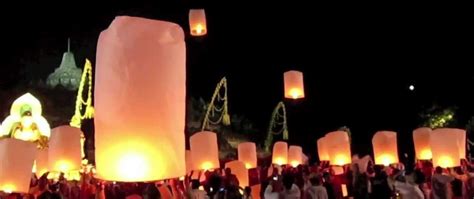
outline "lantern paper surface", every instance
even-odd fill
[[[419,128],[414,130],[413,133],[413,138],[416,155],[417,160],[428,160],[432,159],[432,156],[430,142],[430,135],[432,130],[430,128],[422,127],[424,128]]]
[[[457,136],[457,141],[459,150],[460,158],[461,159],[466,159],[466,131],[462,129],[452,129],[453,133],[455,133]]]
[[[217,137],[215,133],[207,131],[202,131],[204,132],[199,132],[190,137],[190,144],[191,154],[193,161],[195,171],[196,170],[206,170],[218,168],[220,167],[219,162],[217,139]]]
[[[247,169],[256,168],[257,166],[257,154],[256,147],[255,143],[251,142],[243,142],[245,143],[240,143],[238,146],[238,160],[244,163]]]
[[[190,9],[189,14],[189,23],[191,34],[191,35],[196,36],[202,36],[207,34],[207,28],[206,21],[205,10],[203,9]]]
[[[245,163],[235,160],[237,161],[232,161],[225,164],[225,168],[230,168],[232,174],[236,175],[236,176],[239,181],[239,185],[240,187],[244,187],[249,186],[249,180],[248,169],[246,169],[245,164]]]
[[[31,173],[36,155],[37,151],[36,144],[33,143],[15,139],[6,138],[0,140],[0,190],[9,193],[15,192],[18,193],[28,193],[30,185]]]
[[[48,166],[48,149],[42,149],[37,151],[37,156],[35,162],[35,170],[34,172],[38,178],[42,176],[44,174],[49,171]]]
[[[458,141],[456,131],[459,129],[441,128],[440,129],[436,129],[432,131],[430,138],[431,147],[433,159],[432,157],[433,167],[439,166],[444,168],[460,166],[460,158]]]
[[[253,199],[258,199],[262,198],[260,196],[261,188],[261,184],[259,184],[251,186],[251,195]]]
[[[191,152],[190,150],[186,150],[185,153],[186,170],[186,172],[187,174],[191,172],[193,169],[192,157]]]
[[[284,165],[288,164],[288,146],[286,142],[282,142],[281,141],[274,143],[272,157],[272,163],[278,165]]]
[[[326,134],[325,139],[324,139],[327,144],[328,153],[331,165],[336,165],[340,166],[348,164],[352,163],[351,162],[351,154],[349,138],[347,132],[343,131],[336,131]]]
[[[372,141],[374,154],[375,164],[379,165],[383,165],[387,166],[391,164],[398,163],[398,157],[397,140],[397,136],[396,132],[388,131],[379,131],[374,135]]]
[[[81,146],[80,142],[82,131],[77,128],[69,126],[61,126],[53,129],[51,135],[49,143],[48,154],[48,168],[50,168],[50,171],[64,172],[79,171],[81,168]]]
[[[168,22],[134,17],[121,16],[115,18],[108,28],[100,34],[97,47],[97,57],[94,94],[95,104],[95,147],[97,172],[98,178],[105,180],[130,182],[153,181],[183,176],[186,172],[184,127],[185,113],[185,50],[184,35],[182,29],[176,24]]]
[[[328,149],[327,149],[325,141],[325,137],[323,137],[317,140],[317,145],[319,160],[322,161],[329,161]]]
[[[303,164],[303,155],[302,148],[299,146],[295,146],[293,145],[289,147],[288,152],[288,161],[291,166],[296,167],[301,164]]]
[[[284,73],[284,82],[285,98],[297,99],[305,97],[304,90],[303,72],[292,70]]]

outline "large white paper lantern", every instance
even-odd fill
[[[304,90],[303,72],[292,70],[284,73],[284,82],[285,98],[297,99],[305,97]]]
[[[49,140],[48,157],[49,166],[50,171],[61,172],[66,173],[74,171],[79,171],[81,168],[81,146],[80,141],[82,132],[80,129],[70,126],[61,126],[53,129],[51,133],[50,142]]]
[[[431,134],[430,139],[432,154],[433,159],[432,160],[434,168],[438,166],[445,168],[455,167],[460,166],[460,153],[457,133],[456,133],[459,129],[444,128],[434,129]]]
[[[417,160],[428,160],[432,159],[432,155],[430,143],[430,135],[432,130],[430,128],[422,127],[424,128],[419,128],[414,130],[413,133],[413,138],[416,155]]]
[[[185,117],[186,69],[186,52],[183,32],[180,26],[169,22],[133,17],[120,16],[115,18],[108,28],[100,34],[97,47],[97,61],[94,93],[95,103],[95,137],[97,174],[100,179],[112,181],[124,181],[128,182],[151,181],[180,177],[186,173],[185,156],[185,137],[184,133]]]
[[[397,136],[396,132],[388,131],[379,131],[374,135],[372,141],[374,154],[375,164],[387,166],[391,164],[398,163],[398,155],[397,140]]]
[[[8,193],[28,193],[30,187],[31,173],[36,155],[37,151],[36,144],[30,142],[14,139],[9,138],[0,139],[0,191]]]
[[[190,147],[194,170],[206,170],[218,168],[220,167],[218,150],[217,137],[215,133],[208,131],[204,131],[196,133],[190,137]]]
[[[275,143],[274,142],[272,157],[272,163],[278,165],[286,165],[288,162],[288,144],[285,142],[280,141]]]
[[[288,150],[288,161],[291,166],[296,167],[301,164],[303,164],[303,156],[302,147],[298,146],[291,145]]]
[[[333,165],[341,166],[352,163],[351,162],[351,153],[349,137],[346,131],[335,131],[327,134],[326,133],[325,139],[324,139],[327,144],[327,148],[330,161],[330,164]]]
[[[244,163],[247,169],[256,168],[257,166],[257,154],[256,147],[255,143],[251,142],[243,142],[238,145],[238,160]]]

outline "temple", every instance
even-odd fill
[[[61,63],[59,67],[55,69],[53,73],[48,76],[47,80],[47,84],[49,88],[54,88],[60,85],[65,88],[69,90],[77,90],[79,86],[81,78],[82,70],[76,66],[74,55],[70,50],[70,41],[68,38],[68,50],[63,55]]]

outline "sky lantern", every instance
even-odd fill
[[[327,149],[325,141],[325,137],[324,137],[317,139],[317,145],[319,160],[322,161],[329,161],[328,149]]]
[[[419,160],[428,160],[432,159],[432,155],[430,143],[430,135],[432,130],[431,129],[426,127],[422,127],[422,128],[415,129],[413,132],[413,140],[416,154],[416,158]]]
[[[274,143],[272,157],[272,163],[278,165],[284,165],[288,164],[288,146],[286,142],[279,141]]]
[[[51,137],[49,142],[48,155],[48,167],[51,171],[67,173],[69,172],[78,171],[81,169],[81,145],[80,141],[82,132],[80,129],[66,125],[57,127],[52,130]]]
[[[466,159],[466,130],[462,129],[452,129],[452,132],[456,134],[457,141],[459,150],[460,159]]]
[[[193,166],[195,170],[208,170],[218,168],[220,167],[218,150],[217,137],[214,132],[206,131],[202,131],[197,133],[196,133],[190,137],[190,144],[191,154],[194,166]]]
[[[31,173],[37,150],[36,144],[29,142],[16,139],[6,138],[0,140],[0,191],[8,193],[28,193],[30,187]]]
[[[205,10],[203,9],[190,9],[189,14],[189,24],[192,37],[193,36],[202,36],[207,34],[207,30],[206,19]]]
[[[460,152],[456,133],[459,129],[444,128],[440,128],[432,131],[430,138],[430,142],[432,153],[432,161],[434,167],[439,166],[444,168],[455,167],[460,166]]]
[[[120,16],[115,18],[108,28],[100,33],[97,49],[94,90],[95,126],[95,154],[97,175],[101,180],[128,182],[155,181],[183,176],[186,172],[185,157],[185,139],[184,130],[185,120],[186,62],[184,34],[180,26],[169,22],[136,17]]]
[[[302,147],[298,146],[291,145],[288,150],[288,162],[291,166],[296,167],[301,164],[303,164],[303,156]]]
[[[284,82],[285,98],[296,99],[304,98],[305,97],[304,90],[303,73],[299,71],[293,70],[284,73]]]
[[[35,173],[38,178],[42,176],[44,174],[49,171],[48,152],[48,150],[46,149],[42,149],[37,151],[37,155],[35,160],[35,164],[34,168],[33,173]]]
[[[328,153],[331,166],[332,165],[336,165],[340,166],[348,164],[352,163],[351,162],[351,154],[349,137],[346,131],[335,131],[327,134],[326,133],[325,139],[324,139],[327,144]]]
[[[398,157],[397,140],[397,136],[396,132],[388,131],[378,131],[380,132],[376,132],[372,139],[373,148],[374,154],[375,164],[379,165],[383,165],[387,166],[391,164],[398,163]]]
[[[257,154],[256,147],[255,143],[251,142],[243,142],[238,145],[238,160],[242,162],[244,162],[245,166],[247,169],[256,168],[257,166]]]
[[[236,160],[234,161],[228,162],[225,164],[225,168],[230,168],[232,173],[232,174],[236,175],[236,176],[239,181],[239,185],[240,187],[244,187],[249,186],[249,177],[247,168],[245,167],[245,163],[244,163],[240,161]]]

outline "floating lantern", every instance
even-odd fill
[[[31,173],[33,165],[36,155],[36,144],[20,140],[8,138],[0,139],[0,191],[8,193],[28,193],[30,187]]]
[[[249,186],[249,180],[248,169],[246,169],[245,163],[235,160],[237,161],[232,161],[225,164],[225,168],[229,168],[231,169],[231,173],[235,175],[239,181],[239,185],[240,187],[244,187]]]
[[[305,97],[304,90],[303,73],[299,71],[292,70],[284,73],[284,82],[285,98],[297,99]]]
[[[194,166],[192,167],[196,170],[208,170],[218,168],[220,167],[219,163],[218,148],[217,141],[217,137],[215,133],[208,131],[204,131],[196,133],[190,137],[190,144],[191,154]]]
[[[433,165],[434,167],[439,166],[444,168],[460,166],[460,152],[456,132],[460,129],[443,128],[433,130],[430,137],[430,141],[432,153]]]
[[[303,156],[302,147],[298,146],[293,146],[293,145],[289,147],[288,152],[288,161],[291,166],[296,167],[301,164],[303,164]]]
[[[191,35],[196,36],[202,36],[207,34],[207,28],[206,21],[205,10],[203,9],[190,9],[189,14],[189,23],[191,34]]]
[[[343,131],[336,131],[326,134],[324,141],[327,143],[327,147],[330,163],[332,165],[336,165],[341,166],[352,163],[351,162],[351,154],[349,138],[347,132]]]
[[[121,16],[116,18],[107,29],[100,34],[97,49],[97,58],[94,89],[95,107],[95,151],[97,175],[100,179],[111,181],[122,181],[129,182],[152,181],[179,177],[185,175],[185,139],[184,135],[185,115],[186,67],[184,35],[182,29],[176,24],[168,22],[134,17]]]
[[[278,165],[286,165],[288,162],[288,146],[286,142],[282,142],[281,141],[274,143],[272,157],[272,163]]]
[[[256,147],[255,143],[251,142],[243,142],[245,143],[240,143],[238,146],[238,160],[245,163],[245,167],[248,169],[255,168],[257,167],[257,156]]]
[[[459,150],[460,158],[461,159],[466,159],[466,131],[462,129],[452,129],[453,133],[457,134],[456,135]]]
[[[428,160],[432,159],[432,155],[430,143],[430,135],[432,130],[430,128],[422,127],[424,128],[419,128],[414,130],[413,133],[413,137],[414,145],[416,153],[416,158],[419,160]]]
[[[79,171],[81,168],[81,145],[80,141],[82,132],[80,129],[74,127],[68,126],[61,126],[53,129],[51,135],[49,143],[48,154],[48,159],[50,171],[61,172],[66,173],[74,171]]]
[[[325,141],[325,137],[323,137],[317,140],[317,145],[319,160],[322,161],[329,161],[328,149],[327,149]]]
[[[49,166],[48,159],[48,150],[46,149],[42,149],[37,151],[37,155],[36,157],[34,169],[33,173],[35,173],[38,178],[42,176],[44,174],[49,171],[48,166]]]
[[[379,165],[383,165],[387,166],[391,164],[398,163],[398,157],[397,140],[397,136],[396,132],[388,131],[379,131],[373,136],[372,141],[374,153],[375,164]]]

